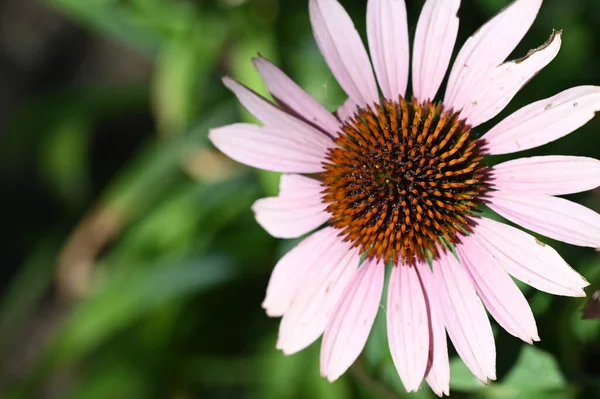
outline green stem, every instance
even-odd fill
[[[361,355],[350,369],[350,373],[362,384],[375,393],[377,398],[386,399],[399,399],[400,397],[393,389],[371,373],[369,371],[362,356]]]

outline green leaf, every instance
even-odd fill
[[[72,18],[85,25],[91,29],[110,36],[147,53],[151,53],[166,39],[164,32],[160,32],[156,29],[152,30],[136,21],[136,15],[124,2],[117,0],[44,0],[49,4],[63,11]]]
[[[504,386],[500,384],[493,384],[489,389],[484,389],[480,392],[480,396],[482,397],[494,399],[524,399],[522,398],[531,399],[568,399],[574,397],[572,393],[567,390],[550,391],[544,390],[540,390],[536,391],[528,390],[523,391],[509,386]]]
[[[550,354],[533,346],[524,346],[522,350],[517,363],[515,366],[502,381],[503,385],[524,390],[538,391],[543,390],[551,390],[565,387],[566,381],[554,357]]]
[[[516,398],[525,397],[530,398],[534,393],[541,392],[548,393],[565,387],[566,382],[553,356],[533,346],[524,346],[516,364],[500,382],[491,382],[487,388],[479,382],[458,357],[453,358],[450,363],[451,383],[451,389],[466,392],[481,392],[488,397]]]
[[[268,171],[260,170],[258,172],[259,180],[267,196],[277,196],[279,192],[280,177],[281,175],[280,173]]]
[[[237,219],[242,213],[249,213],[252,202],[256,199],[258,190],[256,183],[245,178],[239,178],[226,181],[208,184],[189,182],[171,192],[169,197],[151,210],[149,214],[131,226],[124,234],[122,239],[107,256],[112,268],[130,268],[132,263],[140,264],[140,260],[148,256],[156,256],[156,254],[201,252],[209,246],[217,233],[225,226]]]
[[[180,33],[176,35],[168,42],[159,56],[153,81],[154,91],[154,106],[159,124],[159,130],[166,135],[179,134],[198,115],[200,103],[209,101],[207,97],[211,94],[207,87],[209,81],[212,77],[211,72],[215,66],[226,36],[227,23],[209,15],[202,18],[192,19],[188,27]]]
[[[120,362],[116,361],[107,367],[99,367],[95,363],[95,368],[84,376],[79,378],[75,387],[66,397],[68,399],[94,399],[117,398],[141,398],[151,396],[150,387],[147,380],[148,376],[132,365],[125,362]]]
[[[314,344],[302,351],[291,356],[286,356],[274,349],[274,340],[270,340],[265,351],[269,352],[268,359],[260,371],[260,375],[267,376],[264,380],[260,393],[257,398],[268,398],[277,399],[281,398],[292,399],[310,398],[319,399],[341,399],[350,398],[349,383],[350,379],[345,375],[335,382],[331,383],[320,376],[319,359],[320,344]]]
[[[143,268],[131,268],[129,273],[112,273],[89,298],[79,304],[69,314],[65,322],[55,333],[50,344],[40,356],[33,369],[10,393],[11,397],[33,397],[35,391],[49,374],[75,362],[88,355],[116,333],[148,314],[172,302],[210,289],[231,280],[234,275],[233,265],[226,258],[218,257],[208,257],[197,259],[161,259]]]
[[[386,310],[381,304],[380,308],[375,320],[374,324],[365,347],[363,356],[370,369],[378,369],[387,365],[393,366],[388,344],[387,339]],[[382,295],[382,301],[386,301],[387,295]]]
[[[205,259],[187,260],[165,267],[176,260],[164,259],[154,266],[145,268],[137,268],[135,272],[108,279],[99,290],[75,309],[57,334],[56,339],[49,352],[51,363],[60,364],[71,362],[83,356],[116,332],[148,313],[171,301],[212,288],[233,278],[233,269],[226,259],[220,258],[203,258]]]
[[[485,387],[472,373],[466,366],[460,357],[455,357],[450,360],[450,384],[451,390],[456,390],[466,392],[473,392]]]
[[[60,120],[56,126],[51,127],[46,137],[46,143],[40,147],[41,154],[40,161],[40,172],[46,180],[56,191],[58,195],[68,206],[80,208],[90,190],[88,174],[88,149],[90,134],[90,117],[79,113],[65,115],[64,119]]]
[[[110,207],[114,207],[119,211],[134,218],[146,212],[155,205],[161,194],[169,194],[174,185],[182,175],[182,163],[192,147],[207,144],[207,136],[209,128],[227,123],[233,119],[233,112],[230,102],[216,106],[206,111],[199,123],[191,128],[187,134],[172,140],[151,142],[141,149],[134,159],[130,162],[124,170],[111,184],[103,195],[103,199]]]

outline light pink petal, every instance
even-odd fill
[[[303,132],[307,134],[298,134],[279,128],[239,123],[213,129],[209,133],[209,139],[219,150],[231,158],[241,163],[261,169],[287,173],[317,173],[322,171],[328,144],[332,142],[323,135],[311,137],[310,132]]]
[[[333,310],[355,273],[360,261],[360,255],[357,249],[352,249],[350,244],[342,241],[339,236],[334,241],[329,243],[329,247],[315,257],[311,255],[310,261],[312,265],[305,278],[299,286],[281,322],[277,344],[277,348],[281,350],[286,354],[293,354],[305,348],[315,341],[323,332],[332,314]]]
[[[539,290],[556,295],[573,296],[586,296],[582,288],[590,285],[583,277],[570,267],[552,247],[541,242],[531,235],[516,228],[487,218],[478,218],[472,237],[488,250],[510,275]]]
[[[267,88],[272,95],[279,103],[293,111],[305,120],[321,128],[333,136],[337,136],[339,129],[339,122],[330,112],[311,96],[309,95],[299,86],[277,67],[267,60],[263,58],[256,58],[254,62]]]
[[[552,97],[528,105],[520,109],[503,120],[482,136],[481,140],[486,142],[487,152],[493,155],[511,153],[537,147],[563,137],[582,126],[594,117],[595,113],[600,111],[600,87],[594,86],[581,86],[566,90]]]
[[[535,341],[539,341],[536,323],[532,312],[527,301],[520,290],[511,278],[490,252],[485,249],[471,237],[464,237],[462,243],[457,248],[461,262],[467,270],[473,281],[479,296],[490,313],[507,332],[531,344]]]
[[[496,352],[492,330],[483,305],[476,293],[470,277],[452,254],[445,252],[434,265],[434,276],[440,301],[440,307],[448,333],[458,353],[467,366],[480,381],[487,383],[488,379],[496,379],[495,364]]]
[[[449,395],[450,373],[446,335],[446,331],[440,311],[439,296],[432,273],[428,265],[424,263],[417,263],[417,270],[423,286],[426,295],[430,321],[430,346],[428,362],[426,373],[426,380],[430,387],[438,396]]]
[[[387,330],[390,349],[394,363],[407,392],[418,391],[425,374],[429,356],[430,340],[430,322],[426,296],[417,271],[416,266],[410,266],[399,264],[392,269],[388,290],[387,315]]]
[[[544,45],[529,52],[525,58],[519,60],[507,62],[497,67],[485,80],[485,84],[469,93],[469,99],[461,112],[461,116],[473,127],[477,126],[489,120],[501,112],[521,88],[527,83],[542,69],[555,58],[560,48],[561,42],[561,32],[555,31]]]
[[[381,90],[385,98],[397,101],[399,96],[405,97],[408,80],[409,68],[409,45],[406,9],[404,0],[369,0],[367,7],[367,29],[369,46],[374,67]]]
[[[337,236],[339,232],[333,228],[329,227],[316,232],[305,239],[283,256],[275,266],[268,285],[265,299],[262,305],[268,315],[272,317],[282,316],[287,311],[293,298],[306,275],[308,270],[318,265],[317,260],[333,245],[340,240]]]
[[[289,135],[301,135],[312,142],[319,143],[327,143],[326,146],[331,146],[332,142],[331,138],[321,131],[283,110],[240,83],[228,77],[223,77],[223,84],[234,93],[244,108],[265,125],[271,128],[283,129]]]
[[[565,199],[549,196],[519,192],[499,191],[487,192],[487,197],[489,201],[488,206],[493,210],[507,219],[523,227],[548,237],[575,245],[596,248],[600,248],[600,215],[592,210],[576,203]]]
[[[343,89],[356,103],[362,106],[370,105],[380,102],[376,83],[368,55],[359,35],[351,19],[342,6],[335,0],[310,0],[309,11],[313,32],[318,46],[332,72]]]
[[[341,122],[344,123],[349,119],[353,117],[357,111],[358,106],[350,97],[337,109],[336,113]]]
[[[321,200],[321,193],[323,189],[319,181],[299,175],[291,174],[284,174],[281,179],[279,196],[260,199],[256,201],[252,207],[257,221],[270,235],[279,238],[296,238],[311,231],[326,222],[331,215],[325,211],[326,206]]]
[[[449,78],[448,85],[443,103],[457,111],[461,110],[472,99],[472,95],[489,83],[488,79],[494,69],[506,60],[530,28],[541,6],[542,0],[518,0],[513,2],[493,18],[476,31],[465,43],[459,52],[453,66]]]
[[[600,160],[585,157],[563,156],[537,156],[539,157],[521,158],[499,164],[490,169],[490,185],[499,190],[526,192],[533,194],[562,195],[576,193],[593,189],[600,186]]]
[[[413,77],[412,82],[414,97],[421,101],[433,100],[442,82],[448,67],[458,32],[459,20],[457,16],[460,0],[427,0],[424,5],[419,18],[415,33],[412,64]]]
[[[360,354],[367,340],[379,307],[384,281],[385,267],[384,263],[371,260],[366,260],[355,273],[350,283],[344,291],[334,310],[326,328],[321,347],[321,375],[331,381],[336,380],[348,369]]]

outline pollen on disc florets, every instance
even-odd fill
[[[480,194],[484,188],[481,146],[471,135],[470,127],[460,120],[457,113],[445,111],[442,106],[430,102],[420,103],[399,98],[398,102],[385,100],[380,104],[359,111],[342,127],[343,133],[334,140],[337,146],[329,150],[322,178],[322,199],[331,215],[329,223],[340,230],[342,236],[369,257],[375,257],[384,261],[411,263],[417,260],[430,260],[438,255],[438,247],[455,243],[461,234],[467,232],[469,220],[476,208]]]

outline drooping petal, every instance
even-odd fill
[[[497,67],[485,80],[485,84],[469,94],[469,99],[460,113],[473,128],[489,120],[501,112],[521,88],[528,82],[542,69],[555,58],[560,48],[561,42],[561,32],[555,31],[544,45],[528,53],[526,57],[515,61],[507,62]]]
[[[556,295],[571,296],[586,296],[582,288],[590,285],[583,277],[570,267],[552,247],[539,241],[535,237],[512,226],[483,217],[478,219],[472,237],[476,240],[493,255],[509,274],[521,281],[541,291]]]
[[[537,147],[563,137],[582,126],[594,117],[595,113],[600,111],[600,86],[581,86],[566,90],[552,97],[528,105],[520,109],[503,120],[482,136],[481,140],[486,142],[487,153],[494,155],[512,153]]]
[[[459,22],[457,12],[460,5],[460,0],[427,0],[424,5],[419,18],[415,34],[412,64],[413,78],[412,76],[413,94],[419,101],[433,100],[442,82],[448,67],[458,32]]]
[[[331,381],[336,380],[349,368],[359,355],[367,340],[378,310],[383,289],[385,265],[374,260],[366,260],[355,273],[342,295],[334,310],[331,318],[326,328],[321,347],[321,375]]]
[[[314,267],[326,251],[339,240],[338,236],[338,231],[331,227],[327,227],[307,237],[291,250],[284,255],[276,265],[271,275],[267,289],[265,298],[262,305],[268,315],[272,317],[282,316],[288,309],[292,300],[311,267]]]
[[[576,203],[562,198],[521,192],[499,191],[487,192],[488,206],[493,210],[507,219],[523,227],[548,237],[575,245],[596,248],[600,248],[600,215],[592,210]]]
[[[475,93],[487,84],[487,79],[495,68],[505,61],[519,43],[531,26],[541,6],[542,0],[518,0],[513,2],[493,18],[476,31],[464,44],[457,56],[450,74],[444,100],[444,104],[459,112],[468,102],[473,100],[473,93]]]
[[[390,349],[394,363],[407,392],[418,391],[425,374],[429,356],[430,340],[430,321],[426,295],[417,271],[416,266],[412,266],[399,264],[392,269],[388,290],[387,313],[387,330]]]
[[[433,272],[440,301],[440,308],[449,335],[458,353],[472,373],[483,383],[487,383],[488,379],[494,380],[496,376],[495,367],[495,359],[496,355],[494,339],[489,321],[482,303],[475,291],[472,281],[464,269],[452,255],[446,252],[441,255],[434,267]]]
[[[349,243],[344,243],[340,237],[336,237],[335,241],[331,242],[329,247],[317,257],[310,258],[313,264],[294,297],[280,324],[277,347],[286,354],[293,354],[305,348],[315,341],[323,332],[332,314],[333,310],[352,278],[359,264],[360,256],[357,249],[351,249]]]
[[[326,146],[331,146],[332,142],[331,138],[321,131],[290,114],[284,111],[275,105],[240,83],[228,77],[223,77],[223,84],[234,93],[244,108],[265,125],[271,128],[284,129],[288,136],[301,135],[306,139],[318,144],[327,143]]]
[[[319,48],[336,79],[348,95],[358,104],[362,106],[371,105],[379,100],[377,87],[368,55],[359,35],[351,19],[344,9],[337,0],[310,0],[309,7],[310,18],[314,36]]]
[[[600,186],[600,160],[586,157],[564,156],[538,156],[536,157],[522,158],[505,162],[497,165],[490,169],[490,185],[499,190],[526,192],[533,194],[564,195],[590,190]]]
[[[241,163],[261,169],[287,173],[317,173],[322,171],[328,144],[332,143],[324,135],[312,137],[308,131],[303,134],[298,134],[275,127],[238,123],[210,130],[209,139],[219,150],[231,158]]]
[[[533,314],[525,297],[511,278],[490,252],[485,249],[471,237],[464,237],[462,243],[457,248],[462,265],[466,268],[474,283],[479,296],[490,313],[506,331],[528,343],[539,340],[536,323]]]
[[[271,235],[278,238],[296,238],[311,231],[326,222],[330,216],[325,210],[326,206],[321,200],[322,185],[317,180],[294,174],[284,174],[281,178],[279,196],[259,199],[252,206],[257,222]]]
[[[439,300],[439,296],[432,273],[428,265],[424,263],[417,263],[417,270],[420,278],[423,285],[426,296],[430,322],[430,344],[429,355],[426,373],[426,380],[430,387],[438,396],[449,395],[450,374],[450,370],[447,344],[446,331],[440,310]]]
[[[369,47],[376,75],[382,92],[385,98],[397,100],[399,96],[405,97],[408,80],[409,68],[409,46],[406,9],[404,0],[369,0],[367,7],[367,28]]]
[[[359,106],[349,97],[336,111],[337,116],[343,124],[349,119],[354,116]]]
[[[259,72],[267,88],[274,98],[283,106],[287,107],[305,120],[323,129],[334,137],[338,135],[339,129],[339,121],[324,107],[316,100],[306,92],[277,67],[267,60],[259,57],[254,60],[255,65]]]

